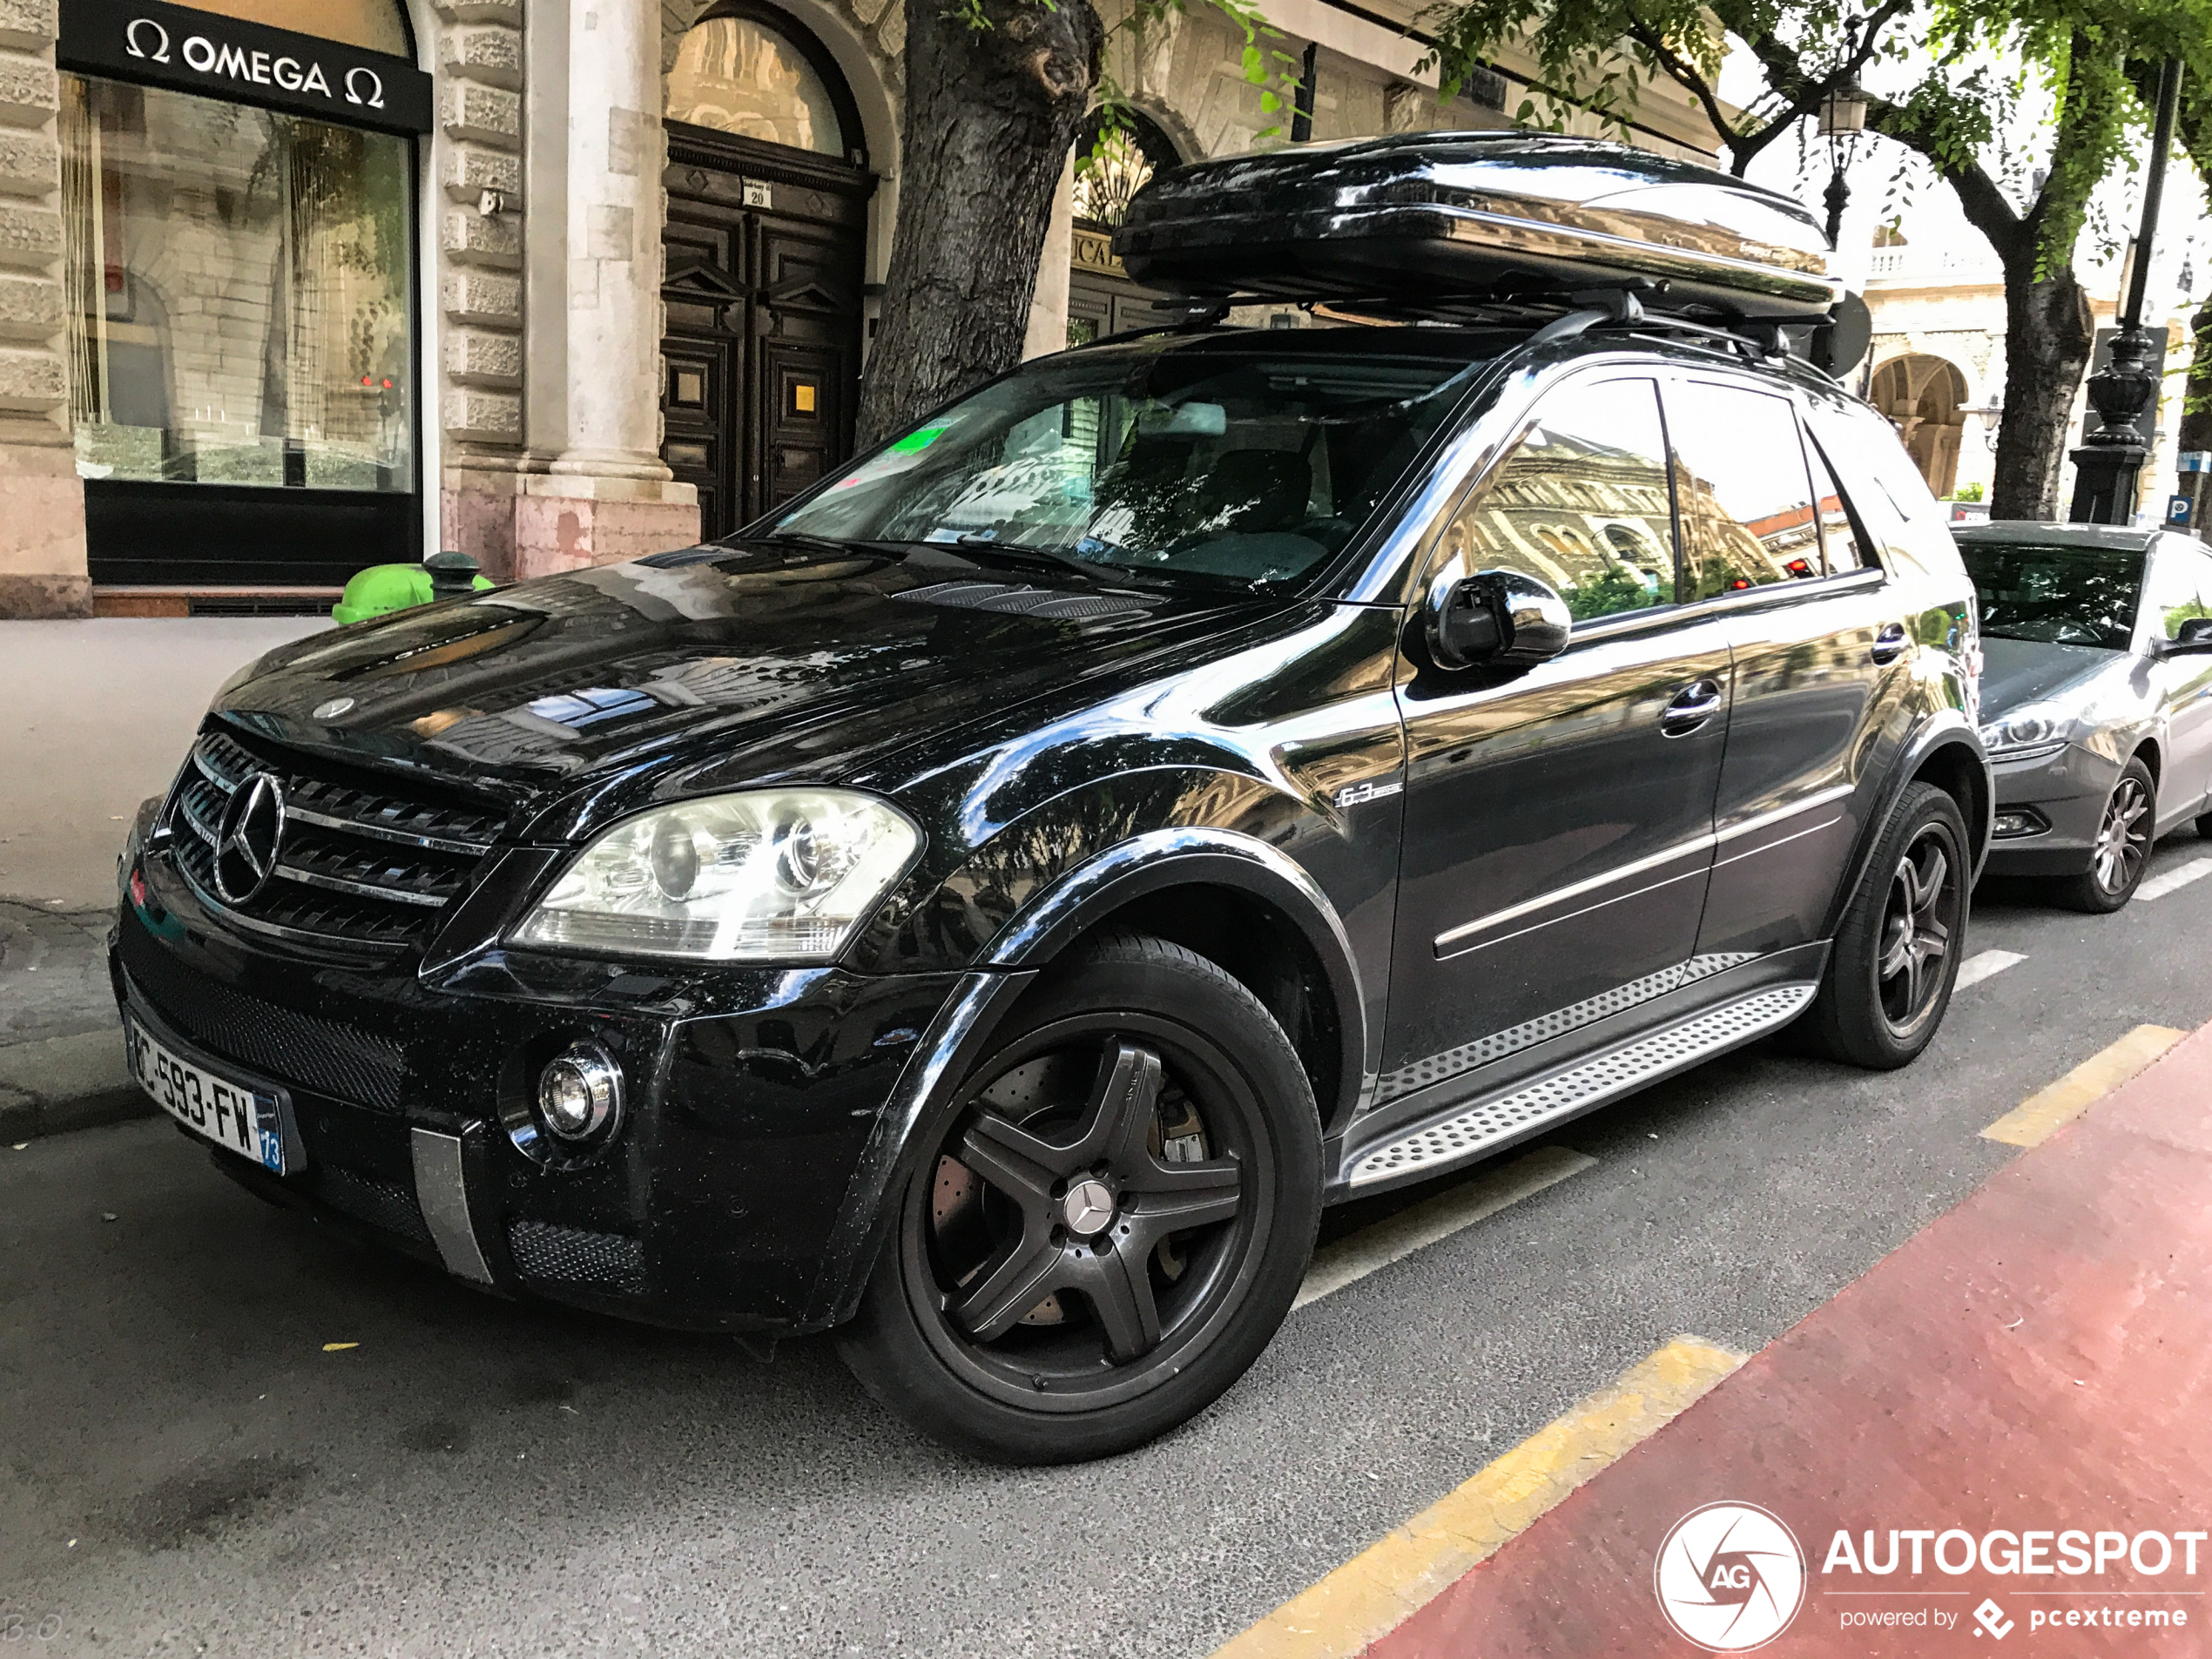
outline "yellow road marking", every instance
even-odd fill
[[[1595,1167],[1597,1160],[1567,1148],[1541,1147],[1508,1163],[1317,1250],[1293,1305],[1295,1311],[1585,1169]]]
[[[2033,1147],[2157,1059],[2187,1034],[2182,1030],[2148,1024],[2136,1027],[2115,1042],[2032,1096],[1981,1131],[1982,1137],[2021,1148]]]
[[[1689,1406],[1743,1362],[1743,1357],[1687,1335],[1676,1339],[1486,1467],[1462,1486],[1217,1649],[1213,1659],[1350,1659],[1392,1629],[1584,1483]]]

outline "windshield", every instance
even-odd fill
[[[1339,551],[1446,418],[1481,364],[1460,356],[1240,348],[1130,349],[1049,361],[987,388],[896,441],[773,525],[772,534],[865,542],[934,543],[1034,550],[1145,577],[1222,584],[1270,584],[1299,580]]]
[[[1962,558],[1979,593],[1983,636],[2125,650],[2130,647],[2142,585],[2144,560],[2141,553],[2024,543],[1994,543],[1973,540],[1960,543]]]

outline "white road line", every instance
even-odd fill
[[[2136,891],[2134,897],[2139,902],[2155,900],[2212,873],[2212,858],[2200,858],[2145,880]]]
[[[1318,1250],[1292,1307],[1296,1309],[1319,1299],[1596,1163],[1595,1159],[1559,1146],[1540,1148],[1514,1161]]]
[[[1955,981],[1954,990],[1963,989],[1982,981],[2027,959],[2023,954],[1998,949],[1990,949],[1968,958],[1961,966]]]

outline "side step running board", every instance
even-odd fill
[[[1347,1185],[1353,1190],[1432,1175],[1479,1157],[1540,1130],[1664,1078],[1785,1024],[1803,1011],[1817,994],[1815,983],[1770,987],[1589,1059],[1406,1134],[1361,1156],[1351,1171]]]

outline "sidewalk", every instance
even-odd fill
[[[1703,1505],[1724,1502],[1763,1507],[1788,1526],[1804,1554],[1802,1607],[1762,1651],[1779,1656],[1912,1655],[2023,1650],[2167,1655],[2212,1654],[2212,1028],[2203,1029],[2017,1161],[1365,1650],[1375,1659],[1694,1654],[1662,1613],[1654,1579],[1670,1527]],[[1663,1585],[1695,1625],[1700,1601],[1740,1603],[1749,1633],[1789,1591],[1790,1562],[1725,1549],[1716,1521],[1697,1548],[1667,1547]]]
[[[114,902],[116,857],[140,800],[167,788],[214,690],[238,667],[275,645],[327,624],[312,617],[0,623],[0,660],[9,666],[10,719],[0,728],[0,1143],[151,1112],[152,1105],[127,1076],[105,961],[105,939]]]

